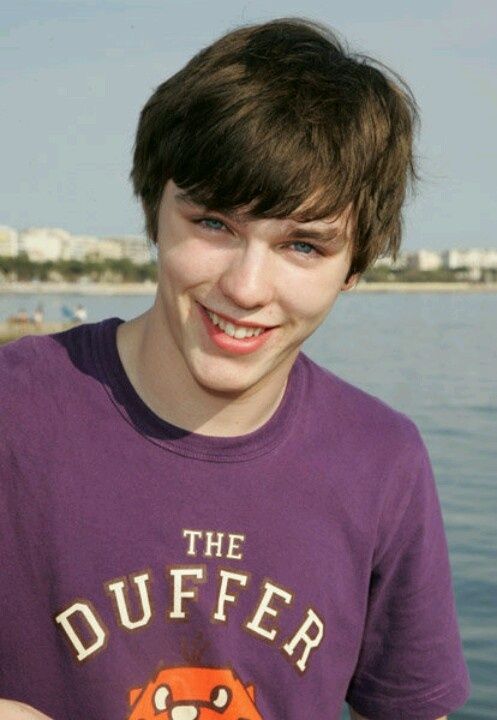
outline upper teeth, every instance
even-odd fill
[[[239,326],[235,327],[232,323],[228,322],[221,318],[216,313],[206,310],[213,323],[221,328],[228,335],[237,339],[242,339],[248,337],[257,336],[264,332],[264,328],[251,328]]]

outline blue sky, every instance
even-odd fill
[[[497,2],[493,0],[417,0],[341,1],[309,0],[305,3],[282,0],[142,0],[7,0],[0,11],[0,60],[1,124],[0,223],[20,229],[31,226],[57,226],[76,234],[140,234],[143,230],[142,215],[128,179],[135,128],[141,107],[156,86],[185,63],[191,55],[224,32],[240,24],[293,15],[305,16],[327,23],[347,39],[352,49],[372,55],[400,73],[412,88],[420,106],[422,126],[417,146],[423,180],[406,210],[405,248],[497,247],[497,71]]]

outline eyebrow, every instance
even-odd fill
[[[186,204],[193,205],[197,206],[198,205],[191,197],[187,192],[183,191],[184,192],[179,192],[175,194],[175,200],[177,200]]]
[[[294,228],[289,231],[288,236],[293,239],[312,239],[324,244],[327,244],[338,240],[344,242],[346,234],[341,228],[335,227],[324,230],[311,229],[300,226]],[[203,208],[203,206],[195,201],[187,192],[180,192],[175,194],[175,199],[190,206]],[[226,212],[211,210],[211,212],[218,212],[218,214],[233,218],[235,221],[242,222],[245,217],[235,212]],[[205,212],[210,212],[206,207]]]
[[[321,243],[326,244],[339,240],[345,240],[345,234],[342,229],[335,227],[328,230],[322,230],[324,231],[301,228],[296,228],[289,232],[289,237],[296,239],[313,239]]]

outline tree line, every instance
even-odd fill
[[[84,280],[95,282],[143,282],[148,280],[155,281],[157,276],[157,262],[137,265],[128,258],[114,259],[84,260],[64,260],[36,262],[31,261],[26,253],[21,253],[16,257],[0,257],[0,275],[6,281],[33,281],[72,282]]]

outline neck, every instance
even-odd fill
[[[275,412],[283,397],[288,377],[288,371],[285,367],[242,393],[234,394],[216,392],[199,384],[190,372],[170,335],[165,330],[163,324],[158,324],[151,309],[144,314],[119,326],[117,333],[117,347],[125,372],[138,395],[154,413],[171,424],[189,431],[209,436],[231,436],[242,435],[252,432],[266,423]]]

